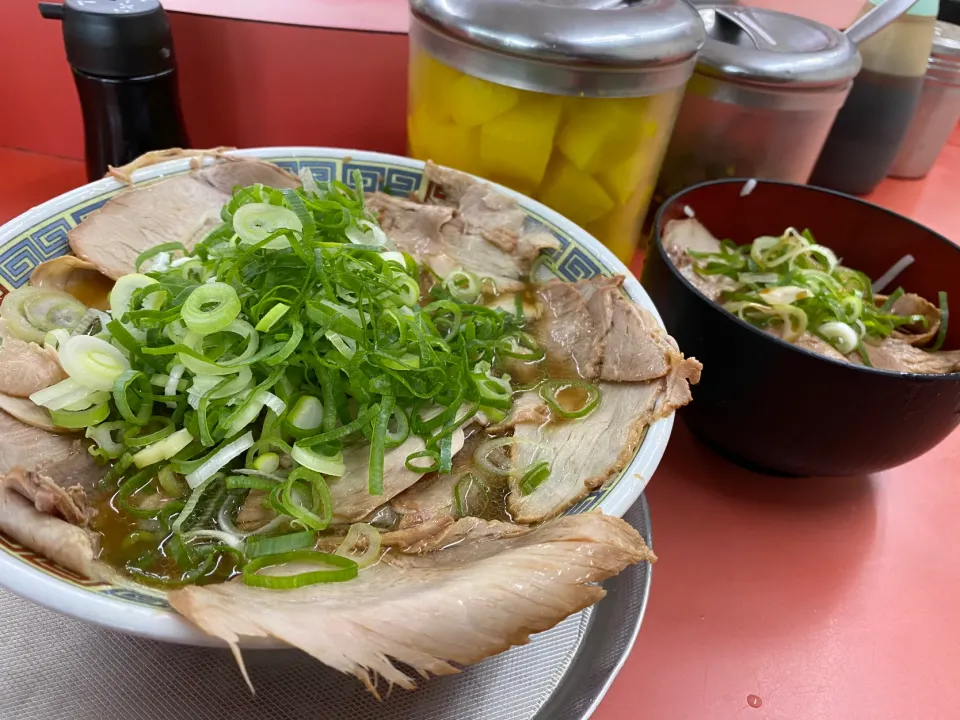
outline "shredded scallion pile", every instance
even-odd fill
[[[903,293],[901,287],[882,302],[875,298],[869,278],[863,273],[843,266],[830,249],[816,243],[810,231],[789,228],[780,236],[761,236],[749,244],[740,246],[724,240],[718,253],[688,251],[694,259],[694,271],[703,276],[724,276],[735,282],[733,287],[724,290],[719,300],[725,309],[757,327],[774,330],[786,341],[795,343],[806,333],[811,333],[828,343],[843,355],[858,351],[864,364],[870,365],[863,343],[879,343],[901,326],[919,324],[926,327],[927,319],[920,315],[897,315],[890,310]],[[945,293],[940,293],[941,325],[937,343],[930,350],[938,350],[946,333],[947,310]]]
[[[247,583],[278,588],[354,577],[358,562],[379,539],[366,525],[360,550],[345,548],[336,558],[311,550],[317,533],[327,528],[333,517],[328,479],[345,473],[342,449],[355,444],[369,444],[369,494],[382,493],[384,454],[413,435],[423,439],[425,448],[407,457],[411,469],[451,471],[453,433],[479,412],[499,419],[512,403],[511,377],[496,371],[498,356],[538,361],[544,354],[523,328],[523,316],[478,305],[487,281],[460,270],[422,296],[420,270],[413,258],[392,249],[357,191],[337,181],[309,190],[278,190],[259,185],[237,189],[222,213],[223,223],[188,254],[177,242],[158,246],[137,258],[137,273],[120,278],[110,296],[110,309],[88,333],[49,337],[69,378],[32,396],[61,427],[84,429],[97,458],[113,464],[104,481],[115,491],[114,504],[129,516],[146,522],[126,540],[144,551],[127,566],[130,572],[164,587],[194,582],[217,573],[239,572]],[[243,533],[235,526],[236,512],[245,495],[258,490],[277,518],[254,532]],[[317,565],[320,569],[291,577],[257,572],[293,560]]]

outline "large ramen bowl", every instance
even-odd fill
[[[32,601],[68,615],[120,631],[156,639],[191,644],[212,644],[212,640],[170,610],[163,594],[138,585],[102,584],[79,578],[0,535],[0,585]],[[0,228],[0,282],[8,291],[27,282],[33,269],[43,261],[69,252],[67,232],[124,188],[114,179],[104,179],[69,192],[25,213]],[[236,154],[268,160],[295,173],[308,168],[318,181],[340,180],[352,186],[354,172],[359,170],[366,191],[379,190],[402,196],[428,192],[422,161],[376,153],[330,149],[289,147],[245,150]],[[531,222],[556,236],[561,249],[552,251],[555,271],[562,279],[573,281],[600,275],[625,274],[624,289],[632,300],[651,312],[661,322],[653,303],[624,265],[584,230],[539,203],[500,186],[497,190],[516,198]],[[569,509],[569,514],[598,510],[610,515],[622,516],[639,497],[663,455],[674,422],[673,414],[651,424],[632,461],[619,476]],[[190,171],[190,162],[184,158],[140,170],[133,175],[137,184]]]

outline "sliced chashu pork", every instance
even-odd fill
[[[408,455],[425,450],[424,440],[411,435],[403,444],[386,452],[384,456],[383,473],[383,492],[379,495],[369,495],[369,444],[343,450],[343,455],[346,471],[340,478],[331,479],[329,483],[335,523],[353,523],[364,519],[380,506],[416,483],[425,473],[408,470],[405,463]],[[463,430],[454,431],[452,449],[455,456],[464,446]]]
[[[62,487],[77,485],[85,489],[93,487],[103,475],[104,468],[97,465],[82,444],[78,436],[51,433],[22,423],[5,412],[0,411],[0,477],[17,467],[29,471],[35,471],[47,477]]]
[[[940,309],[924,298],[914,293],[905,293],[892,304],[891,313],[904,316],[917,315],[924,317],[927,324],[919,323],[903,326],[894,331],[893,337],[915,346],[922,347],[933,341],[937,336],[941,321]]]
[[[670,220],[665,227],[662,239],[663,246],[668,256],[684,277],[697,289],[712,301],[716,301],[724,290],[733,290],[737,285],[732,279],[721,275],[704,276],[694,271],[693,260],[687,251],[715,253],[720,251],[721,243],[697,219]]]
[[[299,179],[271,164],[258,160],[242,158],[220,163],[186,175],[180,175],[139,187],[134,187],[115,196],[68,233],[69,243],[75,254],[94,265],[107,276],[115,280],[125,274],[133,272],[136,257],[146,249],[165,242],[181,242],[189,249],[221,223],[220,210],[229,199],[232,186],[258,183],[283,188],[299,187]]]
[[[68,569],[93,580],[104,580],[111,576],[109,568],[96,560],[97,549],[95,536],[83,528],[68,522],[58,515],[43,511],[37,508],[36,500],[28,498],[10,479],[9,475],[0,480],[0,532],[22,545]]]
[[[557,280],[542,285],[537,292],[544,311],[533,331],[555,372],[572,373],[589,380],[598,379],[619,382],[638,382],[665,376],[670,368],[671,358],[680,354],[676,344],[659,325],[653,315],[624,296],[620,288],[624,277],[597,277],[572,283]]]
[[[477,542],[484,538],[497,539],[522,535],[528,532],[530,528],[512,523],[469,516],[455,520],[451,517],[435,519],[407,529],[401,529],[386,533],[382,537],[382,544],[387,547],[393,547],[403,553],[414,554],[433,552],[455,546],[467,538]]]
[[[441,188],[443,197],[437,202],[422,203],[378,193],[369,196],[368,207],[378,215],[382,229],[398,247],[414,255],[441,277],[459,267],[483,277],[492,277],[501,291],[520,290],[534,260],[542,249],[559,247],[556,238],[544,231],[527,232],[524,227],[526,216],[515,200],[466,175],[428,163],[426,172],[429,180]]]
[[[24,546],[69,569],[93,579],[101,579],[108,575],[107,568],[96,562],[96,537],[83,528],[90,518],[91,510],[87,504],[85,491],[100,479],[105,469],[97,466],[76,438],[47,432],[21,423],[4,412],[0,412],[0,531]]]
[[[463,448],[454,456],[450,474],[430,473],[391,500],[390,507],[399,520],[397,524],[398,529],[403,530],[427,523],[431,523],[439,527],[456,519],[458,515],[456,497],[455,493],[458,483],[473,470],[473,456],[477,448],[486,438],[486,434],[470,427],[470,437],[466,439]],[[485,420],[479,424],[487,425]]]
[[[943,374],[960,372],[960,351],[949,351],[929,352],[898,339],[888,338],[878,345],[864,343],[865,350],[874,368],[891,371],[921,374]],[[852,363],[861,365],[862,361],[858,353],[852,353],[846,357]]]
[[[403,530],[429,522],[438,522],[442,525],[444,520],[451,522],[455,519],[456,513],[455,487],[466,471],[454,468],[454,472],[447,474],[432,474],[418,482],[391,500],[391,509],[400,516],[399,528]]]
[[[10,330],[5,321],[0,320],[0,393],[17,397],[27,397],[33,393],[48,387],[66,378],[65,374],[60,366],[55,352],[47,350],[34,343],[21,340]]]
[[[700,365],[695,359],[686,360],[676,355],[675,365],[665,377],[641,383],[599,383],[602,398],[599,406],[585,418],[566,422],[541,423],[535,422],[516,422],[513,436],[520,441],[512,446],[512,462],[515,468],[525,468],[544,459],[550,461],[551,474],[529,494],[523,494],[519,487],[519,476],[512,477],[508,505],[509,512],[517,523],[535,523],[556,516],[621,472],[631,461],[643,437],[645,428],[654,421],[668,415],[691,400],[689,384],[699,379]]]
[[[373,692],[378,677],[410,690],[414,680],[394,665],[394,660],[425,676],[457,673],[459,666],[473,664],[515,645],[526,643],[531,634],[545,630],[604,597],[604,591],[597,583],[618,573],[627,565],[655,558],[636,531],[620,519],[591,513],[566,517],[533,530],[492,534],[479,526],[445,549],[420,555],[386,554],[381,561],[349,582],[322,584],[281,592],[234,583],[179,589],[168,594],[171,606],[208,633],[227,642],[239,659],[238,642],[242,636],[274,637],[299,648],[337,670],[355,675]]]

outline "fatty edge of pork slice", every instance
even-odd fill
[[[349,582],[322,584],[281,592],[234,583],[178,589],[168,595],[171,606],[206,632],[227,642],[243,669],[238,643],[241,637],[273,637],[303,650],[334,669],[356,676],[374,694],[378,677],[407,689],[415,688],[413,680],[393,664],[394,659],[424,676],[449,674],[528,640],[530,635],[547,629],[602,598],[605,590],[595,584],[616,574],[629,564],[655,559],[637,532],[622,520],[595,513],[561,518],[515,537],[490,537],[488,533],[469,534],[453,547],[417,556],[387,556]]]

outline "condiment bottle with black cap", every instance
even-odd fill
[[[121,166],[151,150],[188,146],[179,103],[172,38],[167,16],[158,0],[65,0],[64,4],[41,2],[39,8],[44,18],[62,20],[67,59],[73,72],[81,104],[84,126],[87,176],[91,181],[103,177],[109,166]]]

